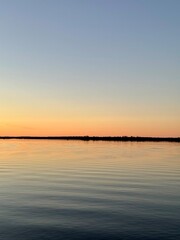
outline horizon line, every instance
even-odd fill
[[[87,136],[89,135],[81,136],[28,136],[24,135],[26,136],[0,136],[0,139],[26,139],[43,140],[74,140],[93,141],[122,141],[141,142],[147,141],[156,142],[180,142],[180,137],[156,137],[144,136],[146,137],[140,136]]]

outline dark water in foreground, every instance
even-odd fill
[[[0,240],[103,240],[138,239],[163,239],[180,239],[180,143],[150,143],[96,142],[29,140],[0,140]]]

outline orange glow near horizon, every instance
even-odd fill
[[[115,119],[117,120],[109,119],[72,119],[66,119],[59,121],[52,120],[46,121],[30,121],[26,120],[22,121],[6,122],[1,122],[0,129],[0,136],[82,136],[86,135],[93,136],[143,136],[166,137],[180,137],[180,129],[178,123],[157,121],[148,120],[126,119]]]

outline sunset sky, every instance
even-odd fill
[[[0,0],[0,135],[40,135],[44,136],[51,135],[100,135],[167,136],[180,137],[180,0],[174,0],[52,0]]]

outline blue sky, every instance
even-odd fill
[[[14,122],[19,124],[17,135],[22,133],[21,126],[29,126],[28,119],[34,119],[33,128],[37,130],[36,122],[44,121],[44,135],[47,125],[53,121],[58,125],[61,121],[66,122],[66,118],[74,119],[75,125],[82,135],[86,131],[77,127],[84,124],[84,128],[97,128],[92,134],[102,135],[111,134],[111,129],[106,133],[106,124],[115,126],[112,132],[113,135],[130,134],[151,134],[152,127],[152,136],[155,131],[163,126],[161,131],[156,135],[180,135],[180,98],[179,94],[180,84],[179,78],[180,74],[180,17],[179,13],[180,2],[175,0],[169,1],[165,0],[151,1],[135,0],[131,1],[101,0],[33,0],[29,1],[19,0],[1,0],[0,17],[0,80],[1,86],[0,91],[1,99],[0,103],[2,127],[9,124],[13,126]],[[126,131],[122,131],[121,124],[127,121]],[[91,118],[94,122],[92,126],[86,124]],[[102,121],[105,129],[98,131]],[[9,130],[4,128],[1,132],[9,134]],[[61,129],[57,128],[57,133],[61,135]],[[137,130],[132,128],[138,125]],[[67,122],[65,128],[69,128]],[[64,129],[63,134],[67,134]]]

